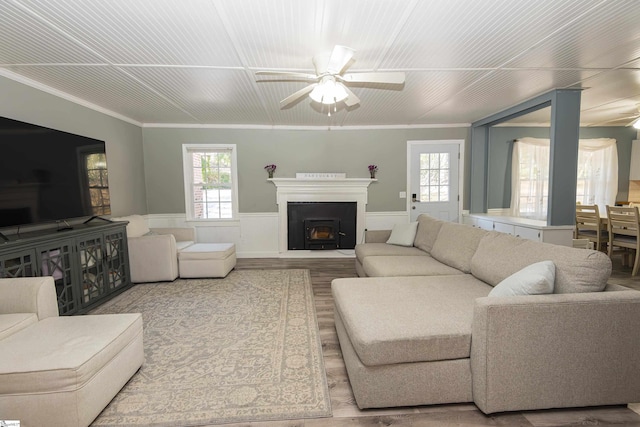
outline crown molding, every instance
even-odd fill
[[[125,122],[135,125],[139,127],[143,127],[143,123],[118,113],[69,94],[60,90],[51,87],[16,73],[2,68],[0,68],[0,75],[9,79],[33,88],[82,106]]]
[[[409,125],[369,125],[347,126],[304,126],[282,125],[262,125],[240,124],[195,124],[173,123],[143,123],[142,128],[164,128],[207,129],[225,129],[268,130],[328,130],[332,131],[347,130],[372,130],[395,129],[405,130],[408,129],[430,129],[453,128],[467,128],[471,127],[471,123],[435,124]]]
[[[274,125],[236,124],[199,124],[177,123],[144,123],[92,103],[6,69],[0,68],[0,75],[17,82],[98,112],[142,128],[171,128],[194,129],[228,129],[251,130],[327,130],[331,131],[350,130],[383,130],[388,129],[392,130],[458,128],[471,128],[471,123],[418,124],[406,125],[367,125],[345,126],[318,126]]]

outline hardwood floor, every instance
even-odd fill
[[[319,328],[323,349],[325,365],[330,392],[333,414],[333,418],[235,424],[226,425],[230,427],[246,426],[257,427],[284,427],[303,426],[307,427],[344,426],[543,426],[601,425],[640,426],[640,415],[625,406],[615,406],[588,408],[504,413],[487,416],[481,413],[472,403],[368,410],[359,410],[355,403],[342,357],[333,319],[333,303],[330,289],[331,281],[335,278],[356,276],[354,258],[318,258],[270,259],[238,259],[236,269],[269,269],[300,268],[309,269],[311,273]],[[631,277],[630,268],[621,266],[620,260],[614,260],[614,270],[610,282],[634,288],[640,290],[640,276]],[[640,413],[640,404],[629,406]]]

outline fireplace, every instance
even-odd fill
[[[277,187],[276,200],[278,207],[278,225],[279,229],[278,246],[280,254],[286,254],[289,247],[288,204],[294,202],[351,202],[356,204],[355,239],[353,248],[356,242],[363,241],[366,220],[365,209],[367,202],[367,187],[374,181],[368,178],[338,178],[334,179],[306,178],[274,178],[269,180]]]
[[[356,217],[357,203],[353,202],[288,202],[287,207],[288,239],[288,250],[319,250],[342,249],[354,249],[356,241]]]

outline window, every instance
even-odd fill
[[[237,206],[236,149],[235,145],[223,145],[215,144],[205,145],[183,144],[183,154],[185,181],[186,211],[188,220],[229,220],[237,217]]]
[[[89,206],[90,212],[94,215],[107,215],[111,214],[110,203],[110,197],[108,179],[108,172],[106,158],[103,147],[99,146],[87,146],[78,149],[82,174],[81,182],[83,189],[85,199],[84,203]]]
[[[513,153],[511,208],[513,215],[546,220],[548,200],[550,143],[549,139],[523,138],[515,141]],[[617,180],[618,172],[617,151],[615,139],[583,139],[579,140],[576,203],[592,205],[597,204],[601,211],[606,211],[606,205],[613,205],[618,191],[618,184]]]
[[[423,202],[444,202],[449,201],[450,179],[450,153],[420,153],[420,200]]]

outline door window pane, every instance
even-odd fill
[[[449,201],[450,185],[450,153],[420,153],[420,200],[423,202],[444,202]]]

